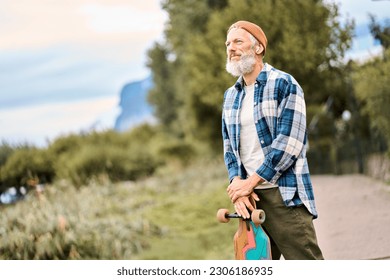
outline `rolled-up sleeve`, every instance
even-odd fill
[[[239,176],[239,168],[237,159],[234,153],[228,131],[223,112],[222,119],[222,134],[223,140],[224,156],[224,160],[226,167],[228,171],[229,179],[231,182],[234,177]]]
[[[272,142],[270,152],[267,154],[263,163],[256,172],[260,176],[269,182],[275,184],[284,171],[293,165],[304,148],[304,146],[306,139],[306,108],[304,98],[303,91],[299,85],[291,83],[283,91],[283,98],[280,105],[279,114],[277,118],[276,133],[274,140]]]

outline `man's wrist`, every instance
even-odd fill
[[[252,190],[260,184],[264,182],[265,180],[256,173],[252,174],[248,179],[249,179],[249,183]]]
[[[233,182],[237,180],[241,180],[242,179],[238,176],[235,177],[230,181]]]

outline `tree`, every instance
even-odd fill
[[[386,49],[388,49],[390,45],[390,25],[388,21],[386,26],[380,26],[380,25],[377,21],[374,15],[370,15],[370,20],[371,22],[369,26],[371,33],[375,39],[379,40],[380,44]]]
[[[204,34],[209,17],[214,11],[225,8],[227,0],[212,0],[204,1],[182,0],[165,0],[162,5],[163,9],[167,11],[169,15],[169,22],[166,27],[165,32],[166,41],[162,44],[156,43],[152,49],[148,51],[148,66],[152,71],[154,85],[153,89],[149,91],[149,101],[155,107],[156,115],[162,125],[164,125],[168,131],[181,138],[190,136],[189,129],[193,125],[189,125],[194,119],[189,114],[184,104],[188,95],[188,82],[195,78],[187,76],[187,72],[183,71],[188,67],[188,63],[185,59],[185,54],[194,42],[192,37],[198,34]],[[210,110],[202,110],[206,113]],[[198,104],[192,104],[194,107]]]
[[[390,147],[390,113],[388,106],[390,103],[390,78],[388,74],[390,70],[390,60],[385,58],[390,56],[390,49],[384,50],[385,56],[383,57],[377,57],[367,62],[356,70],[353,77],[356,93],[358,98],[363,104],[363,112],[369,116],[372,128],[380,133],[387,141],[387,147]]]
[[[177,109],[179,105],[179,101],[175,95],[174,82],[175,72],[174,74],[175,62],[169,59],[169,49],[158,43],[156,43],[152,49],[148,53],[148,58],[147,66],[153,70],[153,79],[154,87],[148,92],[148,100],[150,104],[154,105],[155,109],[155,115],[163,125],[173,131],[173,127],[178,114]]]
[[[228,27],[237,20],[244,19],[255,22],[262,26],[268,38],[269,43],[265,61],[292,74],[301,84],[305,92],[308,106],[317,108],[332,95],[334,101],[332,108],[335,118],[339,117],[343,111],[346,103],[346,98],[344,94],[346,88],[342,60],[345,52],[351,45],[353,22],[348,21],[342,26],[338,21],[338,7],[333,4],[328,5],[321,1],[298,0],[293,2],[286,0],[265,0],[260,2],[253,0],[236,1],[231,0],[216,8],[209,5],[212,1],[166,0],[164,7],[169,13],[169,21],[166,32],[166,43],[175,62],[172,72],[173,95],[179,100],[178,107],[173,109],[177,112],[176,122],[185,136],[190,139],[208,143],[218,153],[222,147],[220,127],[223,92],[236,81],[225,72],[226,53],[224,44]],[[155,88],[155,93],[164,95],[162,88]],[[311,115],[318,110],[308,108]],[[151,72],[156,73],[153,67]],[[327,137],[332,137],[331,132]]]

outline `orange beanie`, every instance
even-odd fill
[[[261,28],[257,25],[253,23],[246,21],[237,21],[236,23],[232,24],[228,30],[228,33],[231,29],[236,28],[241,28],[245,30],[254,36],[264,48],[263,56],[265,53],[267,45],[267,39],[265,34]]]

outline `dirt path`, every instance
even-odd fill
[[[317,231],[318,242],[323,252],[325,259],[341,260],[346,259],[350,260],[367,259],[390,259],[390,186],[368,177],[360,175],[345,175],[341,176],[312,176],[319,217],[314,223]]]

